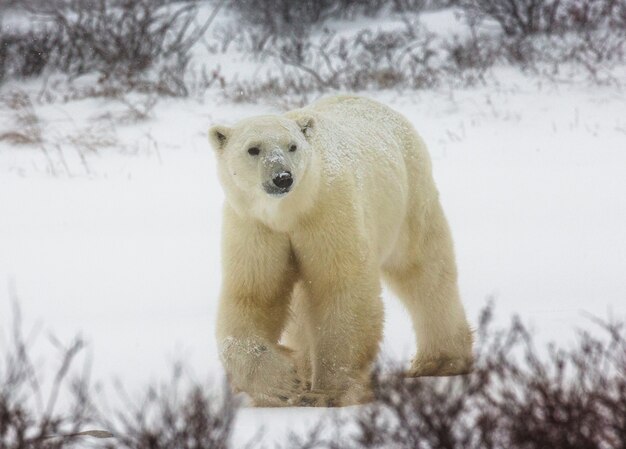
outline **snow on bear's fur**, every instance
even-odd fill
[[[217,157],[218,172],[226,197],[223,213],[223,279],[217,326],[217,337],[222,361],[234,389],[247,392],[258,406],[316,405],[320,406],[359,404],[369,399],[369,374],[381,341],[383,321],[381,279],[385,280],[405,305],[413,322],[419,348],[408,372],[409,376],[448,375],[467,373],[472,365],[471,335],[458,292],[457,274],[450,232],[432,179],[430,158],[422,141],[406,118],[380,103],[360,97],[340,96],[323,99],[307,107],[278,116],[261,116],[243,120],[233,127],[215,126],[208,132]]]

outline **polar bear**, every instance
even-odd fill
[[[335,96],[278,116],[269,115],[245,119],[233,127],[213,126],[208,133],[216,154],[219,179],[224,191],[222,259],[223,279],[217,322],[217,334],[220,356],[233,388],[248,393],[256,406],[325,406],[357,404],[368,400],[370,370],[381,341],[383,322],[380,279],[384,279],[406,306],[416,334],[418,351],[407,373],[408,377],[467,374],[472,364],[472,337],[457,288],[457,273],[451,236],[431,173],[431,164],[426,147],[409,122],[400,114],[373,100],[351,96]]]

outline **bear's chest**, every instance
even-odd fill
[[[284,204],[279,201],[259,201],[253,205],[253,212],[256,218],[272,230],[279,232],[288,232],[294,226],[294,216],[293,212],[286,209]]]

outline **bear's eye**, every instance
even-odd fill
[[[297,150],[297,146],[294,144],[293,144],[289,147],[289,151],[291,152],[295,152]]]
[[[257,147],[252,147],[248,149],[248,153],[251,155],[255,156],[259,154],[260,153],[260,149]]]

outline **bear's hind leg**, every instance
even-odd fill
[[[412,377],[425,376],[445,376],[465,374],[471,371],[473,359],[472,352],[472,336],[458,292],[456,268],[451,239],[445,218],[441,214],[426,236],[418,241],[398,249],[398,254],[394,255],[394,264],[384,267],[384,276],[391,288],[402,301],[409,312],[416,335],[418,351],[407,374]]]
[[[459,300],[455,281],[446,272],[428,273],[429,270],[416,266],[401,272],[387,272],[387,279],[392,289],[400,298],[409,311],[416,334],[418,351],[408,372],[410,377],[427,376],[447,376],[469,373],[472,365],[472,337],[463,308]]]

